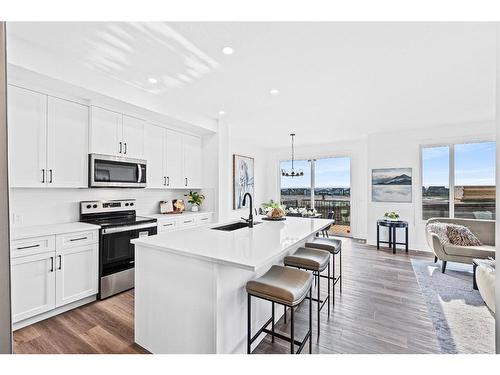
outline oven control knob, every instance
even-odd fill
[[[133,206],[134,204],[135,203],[130,203],[130,206]]]
[[[90,204],[85,207],[88,209],[90,209],[92,206]]]
[[[93,208],[97,208],[98,206],[99,205],[95,204],[94,203]]]
[[[125,206],[129,206],[129,203],[125,203]]]

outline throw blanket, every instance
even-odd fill
[[[481,244],[480,240],[470,231],[470,229],[464,226],[455,224],[435,222],[427,225],[427,230],[437,235],[442,245],[451,244],[461,246],[480,246]]]

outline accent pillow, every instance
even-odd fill
[[[450,243],[450,242],[447,235],[447,228],[448,224],[444,223],[436,222],[434,222],[427,225],[427,229],[428,231],[437,235],[442,245]]]
[[[446,232],[449,242],[454,245],[463,246],[479,246],[483,244],[480,241],[470,230],[470,229],[464,226],[455,224],[447,224]]]

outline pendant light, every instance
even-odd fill
[[[281,169],[282,176],[287,177],[296,177],[303,176],[304,172],[300,169],[296,170],[294,168],[294,139],[295,135],[294,133],[290,134],[292,146],[291,159],[291,168],[292,169],[288,170]]]

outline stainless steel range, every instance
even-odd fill
[[[153,235],[157,233],[157,226],[156,219],[136,216],[135,207],[136,203],[135,199],[125,199],[123,200],[97,201],[85,201],[80,203],[80,221],[101,226],[99,240],[99,299],[103,299],[134,287],[134,245],[129,241],[140,237]]]

